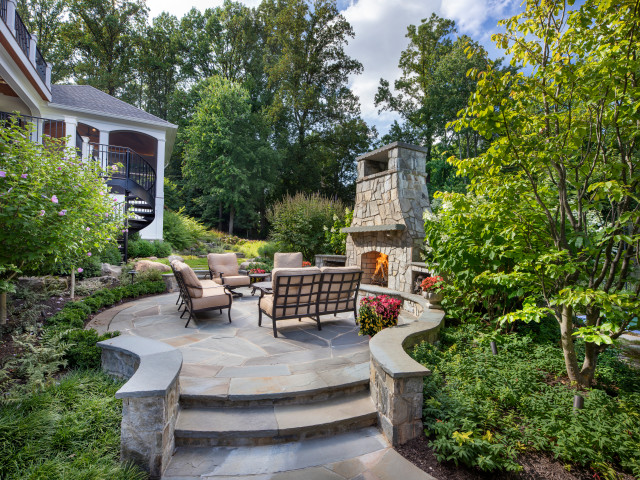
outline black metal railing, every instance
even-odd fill
[[[32,140],[38,143],[42,143],[45,137],[60,139],[65,137],[65,122],[61,120],[52,120],[43,118],[0,111],[0,124],[4,125],[13,120],[19,126],[29,130],[29,134]]]
[[[36,56],[35,54],[36,66],[35,64],[37,74],[46,86],[46,77],[47,63],[44,59],[40,50],[36,45]]]
[[[30,49],[31,36],[29,32],[17,11],[16,10],[15,17],[15,37],[18,44],[21,49],[28,58]]]
[[[89,150],[94,159],[99,162],[101,167],[106,170],[111,178],[118,179],[130,179],[139,185],[153,197],[155,198],[155,190],[156,174],[154,169],[146,160],[133,150],[127,147],[89,143]]]
[[[7,0],[0,0],[0,17],[6,24],[7,18]]]

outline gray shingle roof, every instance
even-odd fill
[[[89,85],[52,85],[52,99],[51,103],[75,108],[79,108],[111,116],[127,117],[144,122],[160,123],[166,126],[175,126],[170,123],[160,118],[146,112],[123,101],[109,95]]]

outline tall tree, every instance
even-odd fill
[[[301,190],[316,191],[322,174],[322,165],[326,158],[318,155],[318,145],[324,134],[337,124],[343,124],[358,117],[359,107],[357,99],[347,86],[347,76],[361,72],[362,64],[347,55],[344,50],[347,39],[354,36],[352,27],[339,12],[334,0],[265,0],[259,9],[267,30],[267,62],[268,86],[274,90],[275,98],[268,110],[274,124],[287,125],[281,132],[288,137],[279,141],[283,149],[282,194]],[[336,158],[335,153],[330,153],[329,145],[325,145],[325,155]]]
[[[187,187],[200,194],[197,202],[210,222],[217,217],[220,206],[229,212],[229,233],[233,234],[235,220],[237,215],[257,221],[260,217],[256,214],[264,207],[264,199],[274,173],[273,165],[274,157],[272,149],[259,130],[262,123],[256,114],[251,111],[251,104],[248,92],[238,84],[215,75],[203,83],[201,97],[188,130],[183,171]]]
[[[459,172],[472,178],[469,197],[451,196],[457,204],[443,212],[448,221],[458,222],[482,216],[482,248],[492,261],[500,257],[511,264],[510,270],[484,271],[476,280],[529,292],[522,309],[503,316],[503,321],[537,321],[546,316],[555,316],[560,330],[566,368],[570,381],[587,388],[594,378],[599,353],[628,327],[640,310],[640,287],[638,257],[640,247],[640,162],[638,122],[640,103],[640,1],[622,0],[614,3],[589,0],[573,11],[563,0],[529,0],[524,12],[504,22],[506,33],[493,36],[497,43],[512,55],[514,65],[531,65],[531,75],[506,73],[491,69],[480,74],[478,89],[455,128],[472,128],[493,141],[488,151],[470,159],[452,159]],[[578,336],[585,340],[585,353],[581,363],[574,342]],[[435,252],[441,251],[436,236],[431,235]],[[439,228],[428,222],[427,231]],[[582,323],[575,316],[585,315]]]
[[[144,0],[70,0],[70,20],[75,31],[76,57],[74,64],[74,75],[77,82],[91,85],[113,96],[121,96],[129,82],[135,82],[135,58],[139,47],[140,37],[147,20],[147,9]]]

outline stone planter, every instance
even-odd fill
[[[429,306],[439,306],[443,298],[443,294],[440,292],[433,292],[423,291],[423,297],[429,302]]]

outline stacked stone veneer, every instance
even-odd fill
[[[179,386],[178,377],[182,363],[182,355],[178,350],[165,344],[141,337],[122,336],[97,343],[102,349],[102,367],[105,372],[116,377],[130,380],[116,393],[116,398],[121,398],[123,402],[121,429],[121,461],[135,463],[148,472],[151,479],[160,479],[175,449],[174,431],[178,413],[179,399]]]
[[[420,260],[420,253],[424,240],[423,213],[430,208],[426,179],[426,149],[421,147],[400,142],[396,142],[358,157],[358,175],[354,213],[351,228],[345,229],[348,233],[346,248],[347,265],[356,265],[362,267],[362,255],[371,252],[383,253],[389,256],[388,287],[394,290],[406,292],[412,292],[412,262]],[[370,230],[363,228],[353,232],[354,227],[370,227]]]

